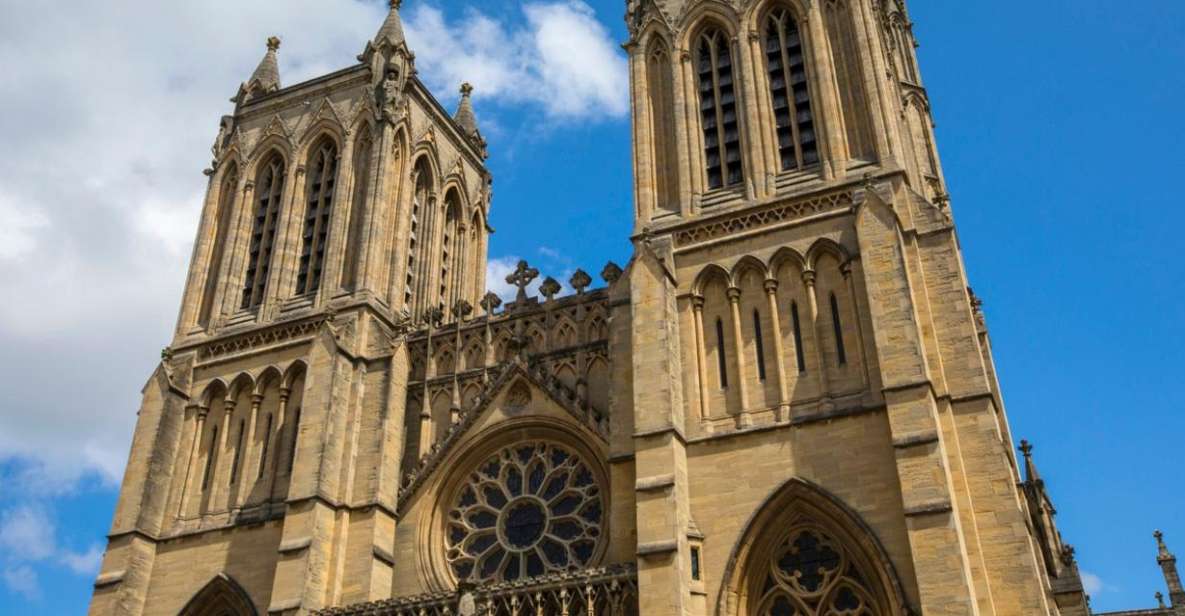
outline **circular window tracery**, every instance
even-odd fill
[[[808,526],[795,529],[782,544],[775,549],[764,574],[755,612],[759,616],[878,616],[882,613],[864,581],[864,577],[840,542],[819,527]]]
[[[603,521],[602,490],[588,464],[571,449],[555,443],[533,442],[505,447],[482,461],[461,486],[450,503],[446,518],[446,557],[452,572],[459,581],[483,582],[521,579],[558,571],[579,569],[588,566],[601,542]]]

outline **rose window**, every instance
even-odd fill
[[[788,540],[775,550],[762,581],[756,612],[759,616],[877,616],[882,613],[866,585],[864,576],[859,572],[846,551],[833,537],[818,528],[806,527],[792,532]]]
[[[447,515],[446,556],[452,571],[458,580],[478,582],[512,580],[586,567],[593,558],[602,536],[602,507],[601,490],[587,463],[569,449],[552,443],[532,443],[506,447],[484,461],[476,468],[451,502]]]

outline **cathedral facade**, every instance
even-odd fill
[[[468,85],[452,114],[420,82],[394,0],[388,17],[352,67],[282,88],[276,39],[223,118],[175,336],[144,390],[128,465],[90,613],[258,616],[263,614],[824,616],[1089,614],[1072,547],[1063,542],[1028,443],[1016,454],[994,368],[985,319],[964,269],[903,0],[629,0],[627,10],[635,185],[633,259],[560,282],[522,262],[508,280],[519,288],[512,302],[488,292],[485,280],[492,180]],[[1172,603],[1140,614],[1185,614],[1185,598],[1171,553],[1158,544]]]

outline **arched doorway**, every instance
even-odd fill
[[[836,498],[815,485],[795,478],[775,492],[751,519],[728,564],[718,604],[718,616],[903,616],[910,613],[904,601],[893,566],[875,536],[857,515]]]
[[[258,616],[258,612],[249,596],[243,588],[231,578],[224,574],[219,574],[197,593],[193,597],[179,613],[179,616]]]

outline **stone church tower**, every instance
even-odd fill
[[[484,291],[491,176],[466,85],[457,112],[448,115],[419,80],[394,0],[389,15],[354,67],[281,88],[275,38],[222,124],[175,338],[147,386],[91,614],[389,614],[785,616],[1024,615],[1089,613],[1072,550],[1057,533],[1054,510],[1026,443],[1022,461],[1014,453],[982,313],[964,271],[906,11],[902,0],[628,0],[635,183],[634,256],[628,266],[605,265],[601,289],[581,270],[564,287],[549,276],[533,298],[525,288],[541,274],[524,261],[508,280],[520,288],[512,303]]]

